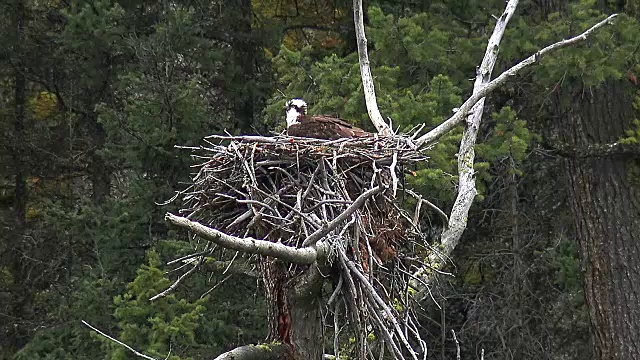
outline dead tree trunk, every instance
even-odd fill
[[[638,174],[638,154],[610,152],[610,144],[615,144],[631,126],[635,116],[632,105],[632,92],[626,84],[619,82],[610,82],[596,89],[579,89],[557,96],[555,108],[557,130],[561,140],[566,146],[566,159],[564,163],[566,171],[570,205],[576,228],[585,282],[585,294],[591,321],[591,331],[594,360],[640,359],[640,346],[637,341],[640,335],[640,274],[637,270],[640,266],[640,190]]]

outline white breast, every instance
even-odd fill
[[[298,117],[300,114],[296,108],[289,108],[286,113],[286,117],[287,127],[291,126],[292,125],[299,124]]]

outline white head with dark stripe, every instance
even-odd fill
[[[288,101],[285,105],[286,113],[286,117],[287,127],[299,123],[298,117],[302,115],[306,115],[307,109],[307,103],[301,99],[297,98]]]

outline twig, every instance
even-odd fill
[[[354,265],[350,260],[344,258],[347,256],[340,252],[346,265],[356,277],[360,280],[359,283],[363,285],[367,291],[364,292],[368,297],[370,296],[372,301],[384,311],[385,315],[385,319],[391,322],[396,331],[395,332],[399,337],[403,344],[410,353],[413,359],[417,360],[415,352],[404,335],[394,314],[394,313],[380,296],[369,282],[359,270]]]
[[[99,334],[104,337],[124,347],[139,357],[150,360],[159,360],[139,352],[128,345],[108,335],[94,327],[82,319],[81,321],[83,324]]]
[[[398,180],[396,172],[397,158],[397,152],[394,152],[392,162],[389,168],[392,180],[392,188],[393,198],[397,197],[396,196],[397,191],[398,187]]]
[[[268,143],[272,143],[277,142],[278,138],[276,137],[253,136],[237,136],[217,135],[213,134],[205,137],[205,139],[212,139],[235,140],[248,140],[253,142]]]
[[[444,224],[447,225],[449,221],[448,217],[445,212],[438,207],[434,204],[427,200],[422,197],[422,195],[418,194],[410,189],[404,189],[404,191],[418,200],[419,203],[423,203],[427,205],[435,211],[442,217],[445,222]]]
[[[202,255],[198,260],[198,262],[190,269],[182,275],[170,286],[166,289],[160,293],[150,298],[149,301],[153,301],[159,298],[164,297],[167,295],[177,287],[180,282],[194,272],[199,266],[202,262],[204,258]]]
[[[456,347],[456,360],[461,360],[460,346],[454,330],[455,329],[451,329],[451,331]]]
[[[187,255],[184,256],[167,262],[167,265],[171,265],[175,263],[191,259],[192,258],[203,255],[210,252],[210,250],[206,250],[204,251],[203,251]]]
[[[335,288],[327,302],[327,305],[331,305],[338,296],[338,295],[342,289],[342,287],[343,281],[344,281],[342,276],[340,276],[338,282],[338,283]]]
[[[200,298],[204,298],[205,297],[213,291],[223,285],[226,280],[227,280],[233,276],[233,274],[229,274],[231,275],[227,275],[224,279],[220,281],[215,285],[200,296]]]

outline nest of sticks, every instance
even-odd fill
[[[376,137],[330,140],[288,137],[232,136],[211,135],[205,139],[206,145],[197,148],[189,147],[198,163],[194,167],[197,171],[190,186],[181,192],[183,204],[181,215],[239,238],[252,237],[299,248],[322,242],[330,249],[326,261],[335,272],[336,280],[328,304],[329,314],[348,313],[354,333],[367,334],[373,329],[382,344],[398,359],[407,354],[426,353],[426,348],[418,333],[414,317],[409,314],[411,267],[418,267],[416,254],[427,248],[421,233],[397,200],[403,192],[405,174],[417,164],[428,160],[423,150],[416,149],[410,138],[401,136],[381,138]],[[365,338],[356,338],[357,351],[362,354],[372,352],[373,343]],[[287,265],[284,277],[290,277],[304,271],[306,267]],[[335,336],[347,336],[336,320]],[[412,350],[417,345],[424,351]]]

